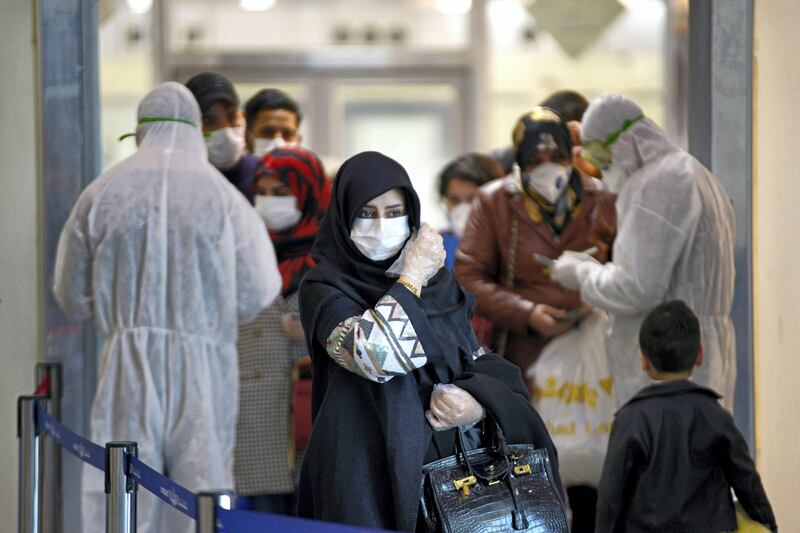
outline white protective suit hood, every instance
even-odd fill
[[[620,136],[610,147],[613,156],[612,169],[618,169],[626,179],[645,165],[653,162],[666,153],[680,149],[670,141],[663,130],[643,113],[642,109],[634,102],[618,94],[606,94],[593,101],[583,117],[581,135],[583,143],[591,141],[604,141],[608,136],[622,128],[626,120],[633,120],[642,117]]]
[[[91,417],[91,440],[100,444],[115,440],[137,440],[140,459],[194,492],[210,487],[234,488],[232,466],[239,384],[236,343],[239,321],[249,320],[274,299],[282,287],[274,252],[260,217],[244,198],[208,161],[200,125],[201,113],[190,91],[179,83],[161,83],[143,99],[138,109],[137,151],[98,177],[83,191],[63,229],[56,256],[54,291],[60,307],[75,319],[93,319],[104,341]],[[139,533],[173,532],[190,533],[195,524],[144,491],[139,496]],[[103,532],[104,519],[104,474],[89,467],[83,470],[83,532]]]
[[[201,113],[198,105],[191,92],[182,84],[175,82],[166,82],[158,86],[144,97],[138,107],[137,114],[136,143],[140,150],[153,148],[169,150],[175,148],[207,156],[207,152],[201,128]]]

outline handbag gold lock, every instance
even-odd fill
[[[470,487],[475,485],[477,482],[476,476],[469,476],[464,478],[460,479],[454,481],[454,485],[456,489],[462,491],[462,498],[465,499],[470,496]]]
[[[514,474],[518,476],[524,475],[528,475],[532,473],[532,470],[530,464],[526,464],[522,465],[518,465],[514,467]]]
[[[492,476],[494,475],[495,467],[494,465],[490,465],[488,469],[490,477],[488,481],[488,485],[491,486],[501,483],[500,482],[499,480],[494,480]]]

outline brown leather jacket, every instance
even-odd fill
[[[483,186],[473,206],[472,212],[456,256],[456,276],[465,289],[477,297],[477,313],[492,322],[497,330],[507,329],[509,333],[505,354],[506,358],[524,370],[534,362],[549,340],[528,328],[528,318],[537,302],[568,310],[581,306],[579,293],[565,289],[551,280],[541,264],[535,261],[533,254],[538,253],[554,259],[567,250],[583,251],[595,245],[600,251],[594,256],[602,262],[608,261],[616,229],[615,194],[597,190],[584,190],[581,201],[573,211],[571,220],[559,238],[546,222],[534,222],[527,213],[523,203],[521,186],[514,174]],[[519,230],[514,275],[513,289],[507,288],[504,282],[509,269],[512,217],[518,218]]]

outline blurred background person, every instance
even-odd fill
[[[299,320],[298,289],[304,275],[315,264],[310,256],[311,248],[330,198],[330,188],[317,155],[300,148],[277,148],[262,158],[255,183],[256,208],[275,247],[282,281],[281,294],[251,322],[240,328],[238,343],[240,382],[240,405],[234,466],[237,495],[251,498],[252,508],[257,511],[281,514],[294,514],[295,473],[301,461],[296,457],[292,426],[291,383],[294,363],[308,354]]]
[[[497,162],[488,156],[476,153],[468,153],[457,158],[446,165],[439,175],[438,185],[439,195],[445,203],[449,225],[448,229],[442,232],[446,254],[445,266],[452,271],[455,267],[455,254],[468,220],[473,201],[478,192],[479,188],[493,180],[504,177],[503,169]]]
[[[245,114],[247,122],[247,141],[250,151],[257,156],[262,156],[277,148],[284,146],[298,146],[302,140],[302,135],[298,132],[303,116],[299,105],[291,96],[278,89],[268,88],[259,91],[248,100],[245,107]]]
[[[239,384],[235,346],[238,323],[250,320],[279,294],[280,285],[274,252],[256,212],[223,176],[207,162],[197,102],[185,86],[170,81],[156,87],[140,102],[136,132],[137,152],[93,181],[76,203],[60,238],[55,268],[54,294],[64,311],[77,319],[92,319],[105,339],[98,381],[91,412],[91,438],[92,442],[137,441],[139,459],[194,492],[212,487],[233,488],[233,460]],[[194,522],[143,491],[139,503],[139,533],[194,532]],[[104,531],[105,517],[103,473],[89,466],[84,469],[83,532]]]
[[[618,190],[619,233],[613,247],[613,262],[602,265],[584,254],[568,252],[558,259],[552,270],[553,279],[570,289],[579,290],[584,301],[608,311],[611,321],[607,350],[618,403],[623,404],[648,383],[637,367],[637,334],[647,312],[664,301],[678,299],[685,301],[699,317],[705,353],[704,363],[694,374],[693,380],[722,394],[724,405],[732,410],[736,371],[734,327],[730,316],[734,290],[734,216],[731,201],[717,178],[692,156],[671,142],[661,128],[648,118],[636,103],[618,94],[608,94],[594,101],[587,112],[582,132],[585,157],[603,171],[604,179],[612,190]]]
[[[524,375],[551,339],[572,329],[585,312],[577,292],[565,289],[549,279],[546,268],[534,258],[535,253],[551,258],[558,258],[563,251],[597,248],[596,257],[601,261],[608,260],[616,229],[615,196],[607,192],[584,188],[581,175],[572,165],[572,147],[570,131],[561,117],[551,109],[539,107],[520,118],[514,129],[512,138],[516,154],[514,172],[509,176],[485,186],[479,191],[472,213],[457,254],[456,275],[466,289],[478,297],[477,313],[493,324],[495,329],[495,349],[522,369]],[[568,487],[575,531],[593,531],[595,496],[594,488]],[[533,383],[527,383],[533,394]]]
[[[581,306],[579,295],[549,280],[544,267],[534,259],[534,252],[553,258],[558,257],[563,249],[585,250],[594,246],[598,248],[597,258],[607,260],[615,234],[616,222],[613,194],[584,189],[580,176],[571,165],[572,148],[568,127],[554,111],[540,107],[520,118],[513,133],[517,164],[512,175],[483,187],[479,192],[457,254],[456,273],[465,288],[478,297],[477,313],[508,332],[504,355],[524,370],[532,364],[549,339],[570,329],[575,320],[561,320],[561,316]]]
[[[459,245],[469,218],[473,201],[480,187],[496,179],[504,177],[503,169],[497,161],[485,155],[476,153],[468,153],[453,160],[440,172],[438,185],[440,197],[445,203],[449,226],[442,234],[446,254],[445,265],[451,271],[455,270],[456,251]],[[488,349],[493,347],[493,325],[486,319],[476,314],[472,317],[473,327],[481,345]]]
[[[205,135],[209,161],[253,204],[253,184],[258,158],[246,152],[245,141],[245,122],[243,113],[239,108],[239,99],[233,84],[225,77],[216,73],[204,72],[194,76],[185,83],[199,104],[202,115],[202,128]]]

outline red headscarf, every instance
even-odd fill
[[[273,177],[288,186],[292,194],[297,200],[297,205],[302,214],[300,222],[290,229],[280,232],[268,231],[275,248],[283,283],[282,295],[288,296],[297,290],[304,274],[315,264],[311,257],[311,249],[319,228],[319,224],[329,204],[331,189],[330,183],[326,178],[320,160],[313,152],[297,147],[287,147],[274,150],[263,157],[256,173],[256,180],[265,176]]]

